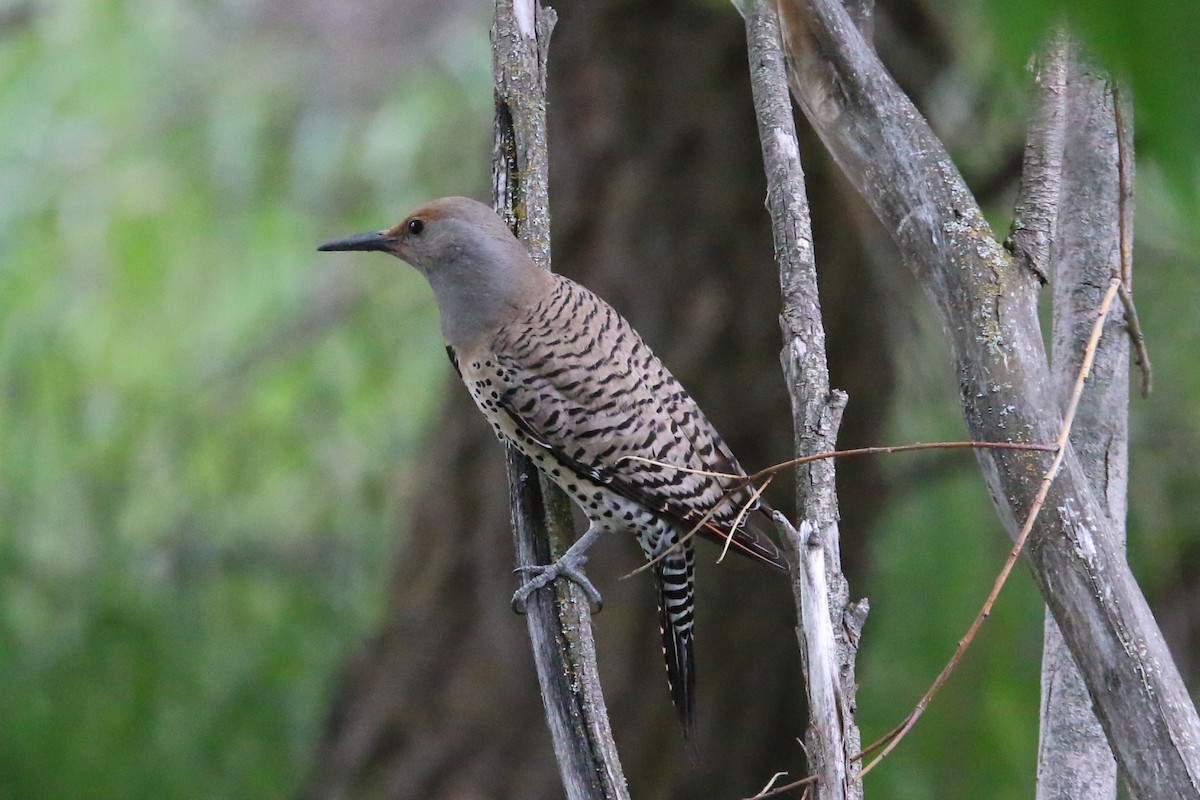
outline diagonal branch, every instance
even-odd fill
[[[1012,548],[980,610],[959,642],[955,652],[912,711],[898,727],[864,750],[863,755],[873,751],[882,744],[882,751],[861,770],[864,776],[889,754],[923,714],[928,705],[948,679],[991,612],[1025,545],[1068,451],[1067,444],[1084,386],[1090,370],[1103,327],[1120,283],[1114,279],[1109,285],[1097,312],[1091,336],[1084,348],[1084,356],[1065,412],[1054,455]]]
[[[977,204],[945,150],[915,107],[893,81],[837,0],[787,0],[781,4],[792,91],[809,120],[852,183],[881,220],[942,317],[955,362],[964,414],[973,440],[1045,442],[1056,434],[1061,418],[1036,315],[1037,278],[1018,266],[993,236]],[[1075,452],[1070,449],[1031,534],[1027,551],[1034,576],[1080,670],[1110,742],[1135,796],[1193,798],[1200,789],[1200,720],[1103,510],[1098,506]],[[1038,491],[1038,476],[1046,473],[1050,458],[1041,452],[988,449],[975,451],[998,513],[1012,537]]]

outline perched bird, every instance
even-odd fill
[[[423,205],[394,227],[354,235],[320,245],[319,251],[382,251],[406,261],[426,277],[434,292],[448,354],[469,392],[499,438],[522,451],[582,508],[590,527],[555,563],[530,569],[533,575],[513,596],[518,609],[532,592],[562,575],[577,582],[597,605],[601,597],[582,572],[587,547],[605,532],[633,533],[653,568],[659,595],[660,625],[671,695],[686,733],[694,724],[693,587],[694,555],[690,535],[693,530],[773,567],[786,568],[778,548],[762,530],[768,508],[734,477],[746,474],[702,411],[626,320],[604,301],[581,285],[537,266],[492,208],[468,198],[448,197]]]

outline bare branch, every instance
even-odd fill
[[[767,179],[767,203],[770,211],[784,307],[781,319],[785,344],[781,359],[792,402],[797,456],[833,449],[846,396],[830,389],[812,243],[810,218],[780,36],[779,19],[773,2],[756,0],[739,5],[745,18],[752,88]],[[803,536],[790,536],[794,559],[791,578],[801,624],[799,630],[810,717],[806,742],[818,799],[862,798],[862,787],[850,755],[860,747],[860,735],[854,717],[856,685],[855,668],[858,638],[867,608],[865,601],[852,606],[841,567],[834,465],[829,459],[797,465],[797,498]]]
[[[883,744],[883,749],[862,771],[864,775],[871,770],[891,752],[920,718],[933,698],[949,678],[984,622],[989,617],[1000,592],[1007,581],[1025,545],[1068,451],[1066,446],[1085,381],[1088,375],[1104,323],[1117,292],[1118,284],[1114,279],[1110,284],[1097,313],[1092,335],[1085,348],[1085,358],[1079,369],[1057,441],[1058,446],[1050,465],[1041,480],[1038,491],[1014,544],[984,603],[959,643],[953,655],[902,724],[865,750],[864,755]]]
[[[1133,300],[1132,277],[1133,187],[1134,162],[1132,154],[1131,131],[1132,123],[1126,125],[1126,120],[1132,117],[1132,105],[1114,82],[1111,86],[1113,118],[1117,151],[1117,172],[1119,187],[1119,202],[1120,272],[1122,283],[1120,295],[1124,308],[1128,331],[1142,378],[1141,395],[1147,398],[1153,390],[1153,371],[1139,317]]]
[[[1049,443],[956,441],[948,442],[920,442],[903,445],[879,446],[871,446],[841,450],[828,451],[802,456],[764,468],[743,479],[744,483],[754,482],[764,477],[776,474],[789,466],[797,466],[820,460],[869,455],[884,455],[927,450],[962,449],[1003,449],[1027,451],[1057,452],[1057,445]]]
[[[1066,100],[1066,68],[1069,40],[1065,30],[1057,29],[1037,64],[1035,79],[1040,89],[1038,107],[1028,129],[1020,185],[1011,228],[1006,244],[1019,262],[1036,274],[1043,283],[1048,279],[1052,244],[1055,240],[1062,175],[1063,152],[1067,125]]]
[[[801,641],[812,724],[807,738],[818,798],[846,798],[862,784],[855,775],[854,788],[848,784],[847,772],[852,769],[857,774],[857,766],[843,755],[842,728],[836,716],[841,705],[836,659],[838,650],[831,614],[824,548],[808,520],[803,520],[798,531],[792,527],[784,515],[776,510],[774,520],[783,540],[789,544],[799,559],[795,581],[798,586]],[[815,745],[821,752],[819,758],[811,745]],[[856,796],[862,796],[860,787]]]
[[[580,588],[567,580],[555,581],[556,596],[536,591],[527,601],[527,619],[543,701],[566,794],[572,800],[612,800],[629,796],[612,736],[597,671],[589,606]],[[545,106],[547,46],[556,15],[536,0],[497,0],[493,33],[493,68],[496,87],[496,149],[494,161],[494,188],[497,207],[540,265],[548,269],[550,254]],[[574,537],[570,505],[565,495],[541,475],[528,459],[510,446],[508,466],[514,537],[518,566],[544,564],[565,551]]]
[[[1037,279],[1016,264],[995,239],[958,171],[923,118],[883,68],[839,2],[832,0],[786,0],[782,6],[792,88],[803,110],[851,182],[872,207],[941,314],[952,347],[966,421],[973,439],[1045,442],[1055,435],[1061,418],[1042,341],[1036,309]],[[1103,510],[1095,500],[1074,450],[1068,448],[1026,548],[1033,574],[1078,666],[1135,797],[1194,798],[1200,789],[1200,720]],[[975,451],[999,514],[1014,539],[1050,465],[1043,453],[989,449]]]
[[[1107,79],[1083,62],[1072,45],[1064,78],[1064,99],[1070,124],[1065,156],[1053,264],[1053,375],[1063,397],[1084,353],[1084,337],[1093,321],[1092,309],[1106,280],[1126,285],[1130,277],[1122,265],[1127,246],[1123,154],[1117,131],[1117,113]],[[1116,764],[1079,672],[1051,615],[1047,612],[1044,631],[1037,796],[1046,799],[1065,797],[1099,800],[1116,797]],[[1078,420],[1070,438],[1083,472],[1117,540],[1116,546],[1123,547],[1128,477],[1128,343],[1120,308],[1115,309],[1099,343],[1093,375],[1079,405]]]

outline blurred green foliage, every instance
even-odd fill
[[[1200,4],[1192,0],[1168,0],[1161,2],[1133,0],[983,0],[1004,59],[1011,63],[1021,63],[1039,50],[1050,27],[1066,19],[1097,60],[1113,71],[1131,91],[1137,108],[1137,140],[1139,157],[1156,159],[1172,191],[1194,207],[1200,199],[1197,183],[1200,178],[1200,156],[1196,150],[1200,137],[1200,100],[1197,96],[1195,81],[1200,72]]]
[[[316,36],[275,36],[267,22],[220,3],[74,1],[0,7],[0,663],[0,797],[278,797],[291,795],[302,780],[340,665],[378,613],[412,455],[447,373],[429,292],[417,275],[384,260],[356,267],[313,251],[324,238],[386,223],[418,197],[487,185],[491,101],[486,19],[404,73],[344,91]]]
[[[858,719],[866,743],[900,724],[947,662],[982,603],[1011,547],[994,510],[972,453],[943,451],[887,457],[892,496],[878,525],[871,531],[870,570],[851,591],[868,597],[871,607],[859,657]],[[865,779],[866,795],[911,800],[948,797],[1015,800],[1032,796],[1036,755],[1042,620],[1042,602],[1026,569],[1015,569],[991,615],[954,673],[902,744]],[[898,336],[896,401],[891,412],[889,442],[966,440],[948,349],[933,310],[914,309],[907,335]]]

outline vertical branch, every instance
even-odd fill
[[[767,202],[772,218],[774,242],[784,306],[781,321],[785,343],[781,359],[792,402],[797,457],[834,449],[846,395],[830,390],[807,199],[780,38],[779,19],[773,2],[753,0],[738,5],[745,18],[753,94],[767,179]],[[820,460],[798,467],[798,508],[802,522],[799,535],[779,519],[794,549],[793,582],[801,625],[799,630],[810,716],[807,746],[819,798],[861,798],[861,783],[857,779],[858,764],[849,757],[860,749],[860,736],[854,717],[856,683],[855,664],[858,637],[866,612],[866,603],[849,605],[847,584],[841,571],[837,505],[833,460]]]
[[[588,603],[580,589],[568,580],[555,581],[556,595],[536,591],[527,602],[527,621],[543,701],[566,794],[572,800],[610,800],[628,796],[599,683]],[[496,98],[494,189],[496,206],[540,266],[549,270],[548,156],[546,126],[546,65],[548,42],[557,15],[534,0],[497,0],[493,33],[493,68]],[[507,455],[514,539],[518,566],[544,564],[563,553],[574,537],[569,500],[537,471],[529,459],[510,447]]]
[[[1006,243],[1016,259],[1045,282],[1048,276],[1051,245],[1055,240],[1068,116],[1066,106],[1066,66],[1069,43],[1065,30],[1060,29],[1054,34],[1037,66],[1035,78],[1040,90],[1038,107],[1030,123],[1025,146],[1020,188],[1014,209],[1014,216],[1009,236]]]
[[[1062,166],[1062,186],[1056,209],[1058,236],[1053,242],[1052,273],[1053,284],[1052,375],[1064,403],[1083,355],[1084,345],[1104,288],[1113,276],[1124,276],[1126,239],[1124,220],[1128,210],[1122,186],[1125,173],[1133,168],[1132,159],[1119,145],[1119,116],[1108,81],[1082,61],[1074,47],[1063,45],[1064,105],[1070,124]],[[1116,764],[1081,676],[1049,611],[1045,621],[1037,798],[1073,797],[1083,800],[1105,800],[1117,796]],[[1081,396],[1070,440],[1083,472],[1111,526],[1118,547],[1124,547],[1127,491],[1129,340],[1122,308],[1116,307],[1108,316],[1085,391]]]

